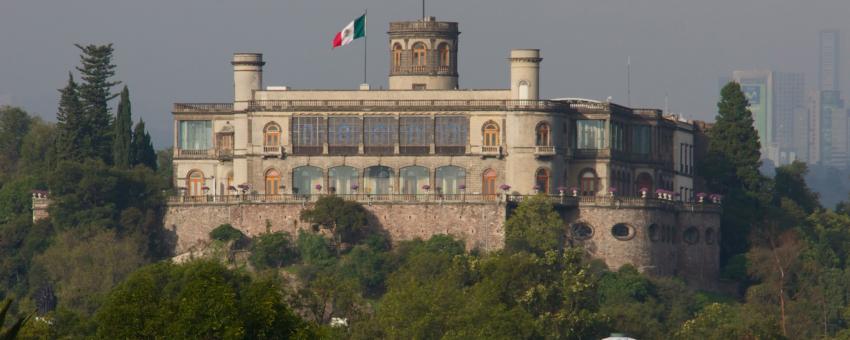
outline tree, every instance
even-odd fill
[[[526,251],[541,255],[547,251],[561,249],[564,241],[564,232],[562,220],[546,196],[542,195],[536,195],[522,202],[505,224],[505,248],[510,251]]]
[[[120,95],[120,99],[117,112],[113,126],[114,130],[114,134],[112,150],[113,165],[123,169],[129,168],[131,164],[132,118],[128,87],[125,85]]]
[[[335,236],[337,252],[340,251],[341,243],[345,242],[348,243],[354,242],[364,235],[368,223],[365,209],[358,202],[347,201],[336,195],[322,196],[311,209],[302,210],[300,217],[303,220],[317,224],[321,227],[330,230]]]
[[[734,255],[746,252],[749,245],[747,239],[752,225],[762,221],[763,208],[770,200],[767,188],[767,181],[759,172],[761,154],[758,135],[753,125],[752,113],[748,109],[749,104],[738,83],[730,82],[721,91],[721,99],[718,103],[718,114],[715,125],[708,130],[709,143],[707,155],[701,164],[701,170],[711,190],[724,195],[721,228],[724,236],[721,245],[721,260],[724,264]]]
[[[105,162],[111,162],[112,136],[110,125],[112,120],[108,103],[118,95],[111,92],[113,87],[121,83],[109,79],[115,75],[115,66],[112,62],[113,52],[112,44],[100,45],[91,44],[84,46],[77,44],[74,45],[81,50],[81,66],[77,68],[81,75],[83,82],[78,91],[84,114],[83,125],[80,132],[86,145],[90,147],[90,156],[99,158]]]
[[[249,260],[253,266],[259,269],[272,268],[278,268],[295,262],[298,257],[298,253],[292,241],[290,234],[283,232],[277,232],[275,233],[269,233],[260,235],[255,238],[251,247],[251,253]]]
[[[2,327],[4,324],[7,313],[11,305],[12,300],[7,300],[4,304],[2,308],[0,308],[0,339],[7,340],[12,340],[16,338],[21,329],[25,324],[28,321],[29,317],[23,317],[19,318],[7,329],[3,330]]]
[[[91,151],[91,147],[84,135],[85,119],[82,104],[79,97],[79,87],[75,81],[73,76],[69,71],[69,79],[67,84],[64,88],[59,90],[60,94],[60,100],[57,113],[58,129],[58,136],[56,145],[57,153],[60,159],[71,160],[80,160],[92,156]]]
[[[10,174],[14,171],[19,160],[22,156],[21,149],[24,137],[27,133],[31,124],[31,119],[25,111],[16,107],[4,106],[0,106],[0,182],[6,174]]]
[[[795,161],[791,164],[776,168],[776,174],[774,178],[774,182],[775,202],[783,197],[787,198],[795,202],[799,206],[808,214],[810,214],[820,207],[817,193],[813,192],[806,183],[805,177],[808,172],[808,166],[804,162]]]
[[[157,155],[153,147],[150,136],[146,130],[144,121],[140,119],[133,131],[132,140],[130,147],[130,161],[133,166],[138,165],[143,165],[153,170],[157,170]]]

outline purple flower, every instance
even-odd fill
[[[561,186],[556,189],[560,192],[564,192],[567,191],[567,188],[562,186]]]
[[[617,192],[617,188],[615,187],[610,187],[608,190],[608,192],[613,193]]]
[[[202,189],[203,191],[207,191],[211,189],[207,186],[203,186]]]
[[[578,188],[576,187],[572,187],[571,186],[570,191],[577,192],[578,190]]]
[[[707,196],[707,194],[703,192],[700,192],[695,195],[698,197],[703,198]]]
[[[316,184],[315,187],[316,190],[320,190],[322,189],[322,185],[320,184]]]
[[[650,190],[646,187],[641,187],[640,190],[642,192],[646,192]]]
[[[511,186],[507,184],[501,184],[499,188],[504,191],[507,191],[511,189]]]
[[[228,187],[228,190],[232,191],[236,191],[237,189],[236,187],[231,185],[231,186]]]
[[[426,184],[422,186],[422,189],[425,190],[430,190],[431,188],[431,186],[427,184]]]
[[[352,185],[351,183],[351,189],[356,191],[357,190],[359,189],[359,185],[357,183],[353,183]]]
[[[539,185],[535,185],[534,184],[533,189],[537,191],[541,190],[541,186]]]
[[[458,187],[459,190],[464,190],[466,189],[466,185],[464,184],[459,184]]]

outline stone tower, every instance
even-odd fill
[[[253,100],[253,91],[258,90],[262,90],[262,68],[265,64],[263,61],[262,54],[256,53],[235,53],[231,63],[234,68],[234,110],[242,110],[246,109],[250,101]]]
[[[391,54],[390,63],[389,86],[391,90],[449,90],[458,88],[457,58],[459,30],[457,22],[439,22],[433,17],[426,17],[417,21],[395,22],[390,23],[389,36],[389,45]]]
[[[539,100],[539,70],[541,59],[539,49],[516,49],[511,51],[510,58],[511,99],[518,100]]]

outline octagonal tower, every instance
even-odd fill
[[[426,17],[417,21],[391,22],[389,32],[389,45],[391,54],[390,63],[389,86],[391,90],[448,90],[458,88],[457,58],[459,30],[457,22],[439,22],[433,17]]]

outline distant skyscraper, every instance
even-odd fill
[[[818,91],[840,91],[840,86],[839,79],[840,75],[839,70],[839,32],[835,30],[825,30],[820,32],[819,41],[819,78]]]
[[[773,132],[773,128],[774,124],[773,119],[772,101],[773,91],[773,72],[765,70],[737,70],[733,72],[733,80],[741,85],[742,90],[749,102],[749,108],[752,113],[755,127],[758,133],[760,142],[763,150],[774,143]]]
[[[808,120],[807,115],[805,110],[804,95],[805,90],[804,77],[803,73],[798,73],[774,72],[773,111],[773,119],[774,123],[773,136],[774,141],[780,150],[784,150],[788,152],[795,152],[799,159],[801,153],[798,149],[799,144],[798,140],[806,140],[809,136],[799,134],[805,130],[796,129],[795,125],[799,122]]]

